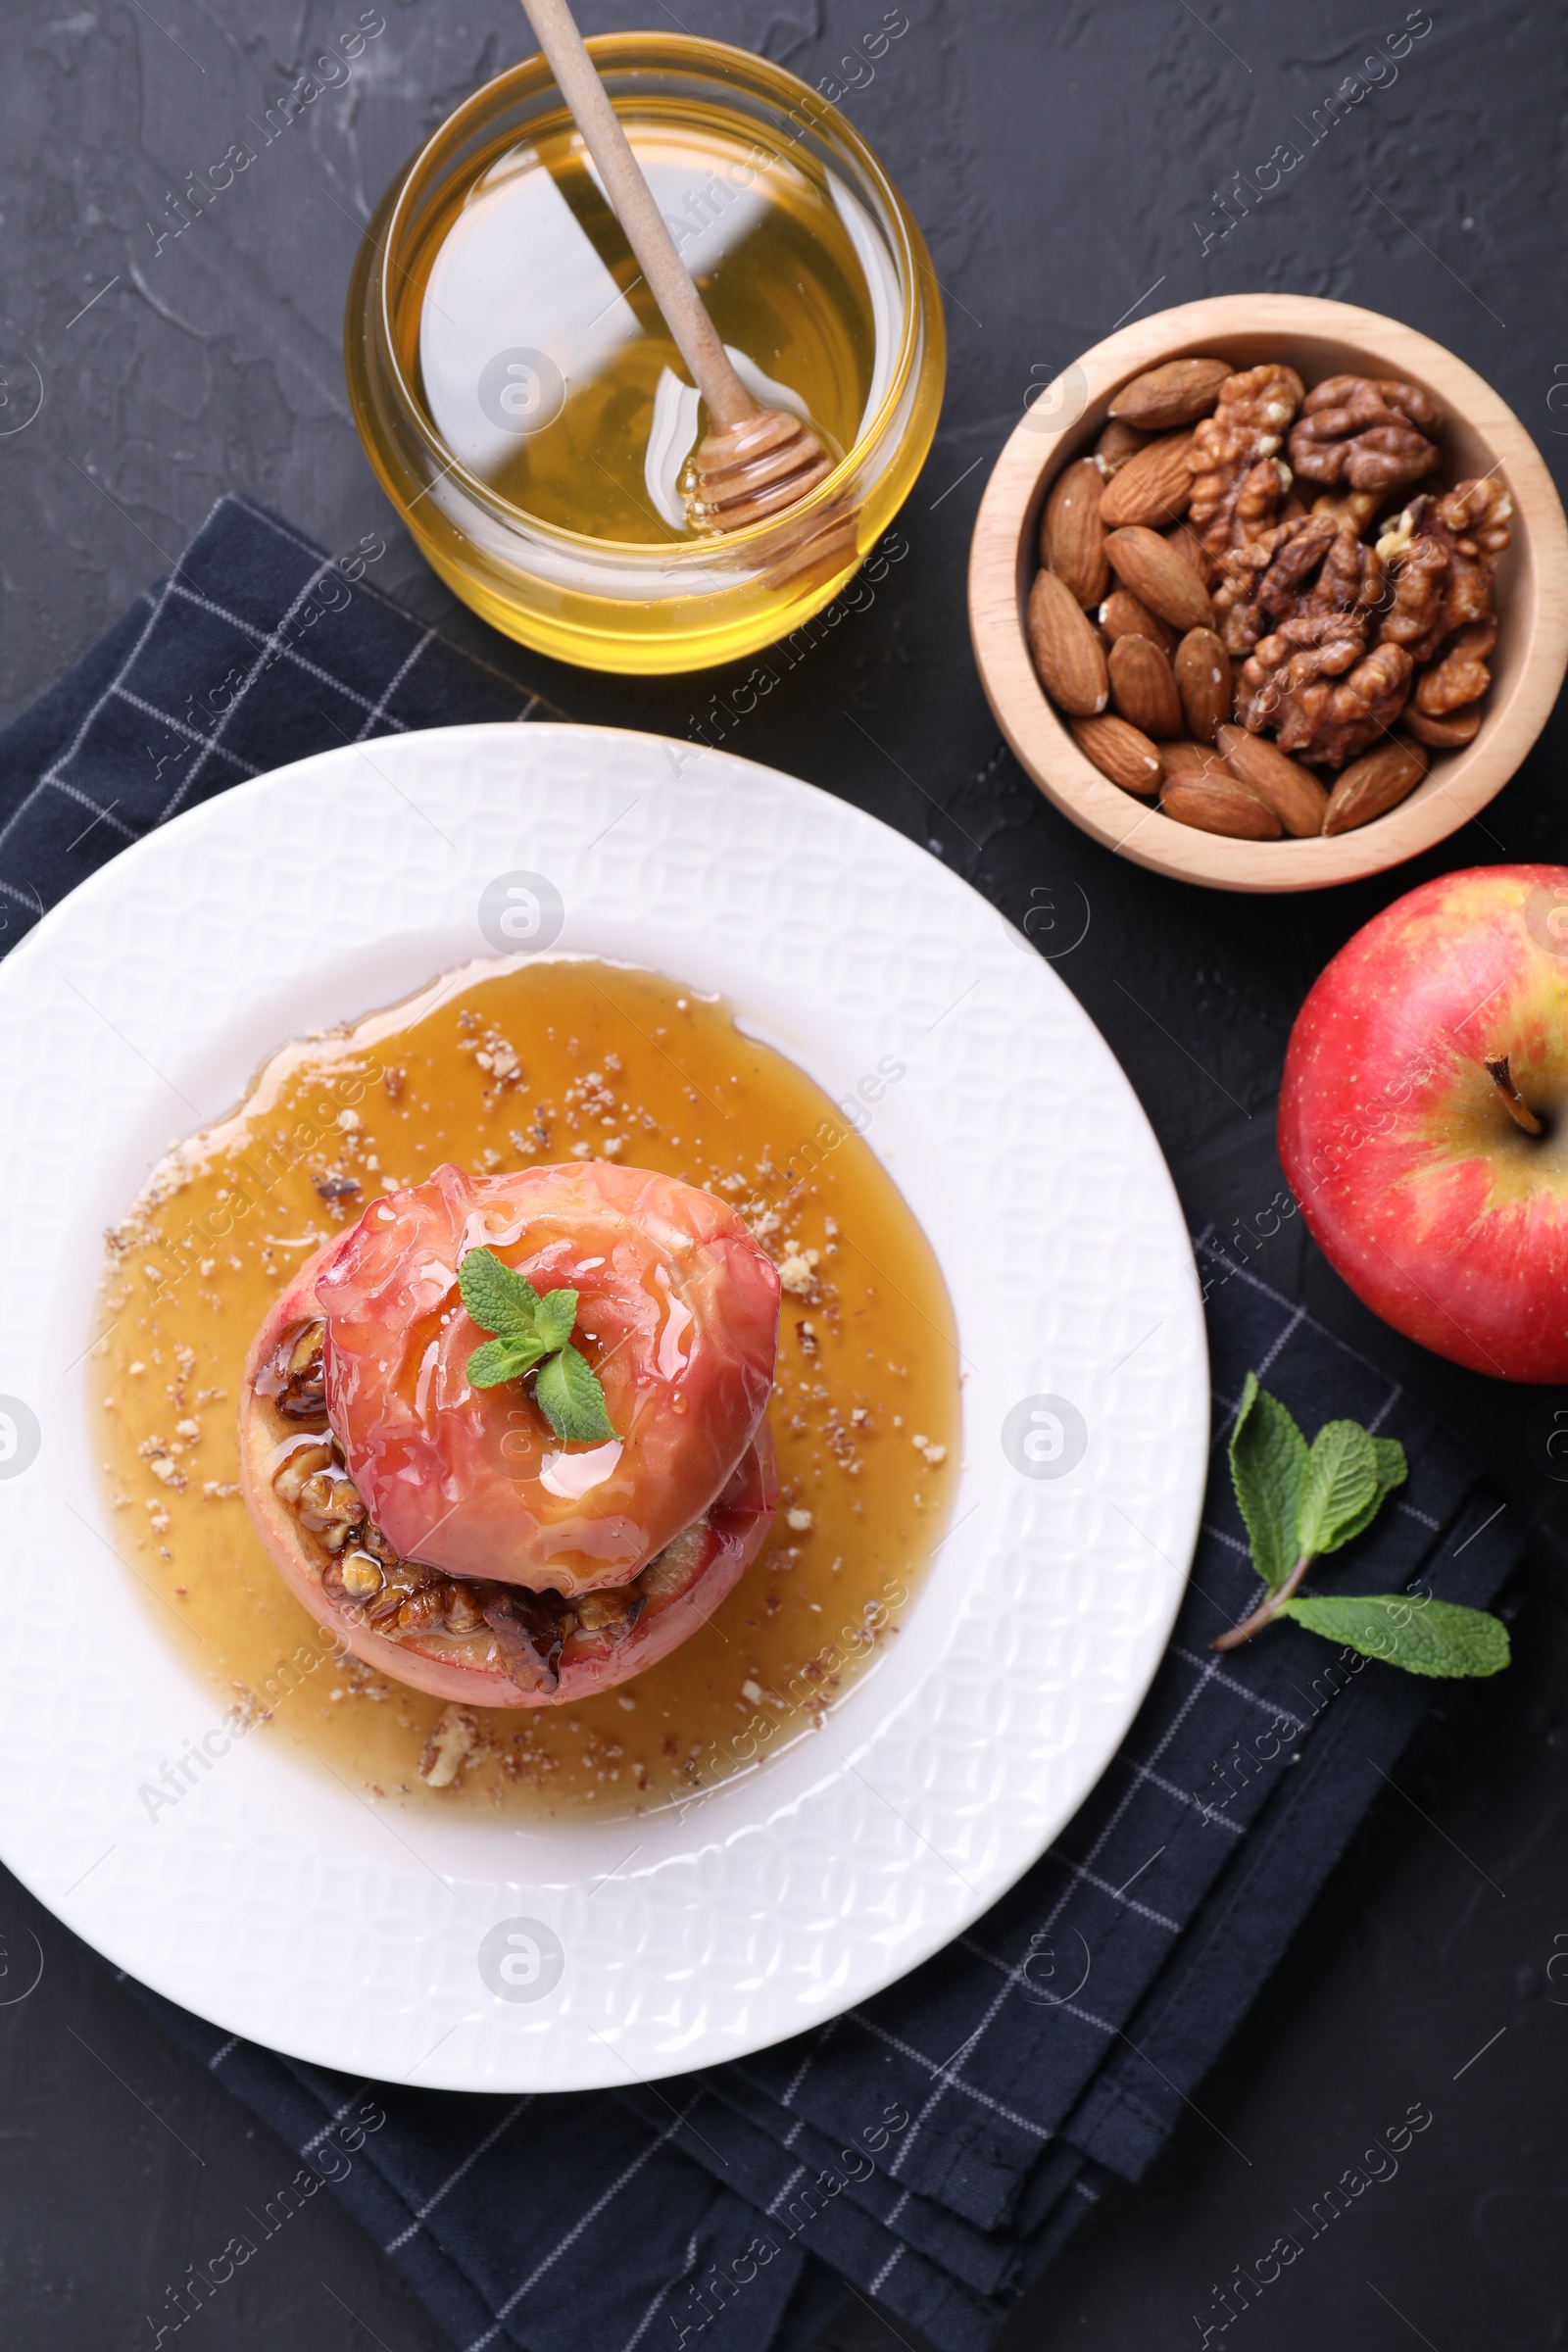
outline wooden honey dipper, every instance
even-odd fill
[[[694,453],[695,489],[687,508],[695,524],[727,533],[785,514],[829,475],[835,462],[811,428],[788,411],[760,409],[731,362],[681,257],[587,51],[567,0],[521,0],[525,13],[565,100],[662,318],[706,403],[710,426]],[[808,569],[827,575],[853,560],[857,546],[853,513],[841,503],[814,519],[797,541],[778,551],[769,582],[795,581]]]

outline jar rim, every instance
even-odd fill
[[[806,130],[849,158],[878,198],[885,219],[877,223],[897,266],[901,295],[901,338],[898,356],[876,412],[823,481],[784,513],[725,534],[659,544],[608,539],[551,523],[502,496],[454,456],[427,416],[406,375],[393,326],[391,277],[410,194],[444,143],[456,143],[528,81],[552,87],[548,65],[536,52],[480,86],[448,115],[406,166],[386,224],[372,280],[384,357],[406,416],[440,470],[427,487],[448,478],[500,521],[567,552],[580,550],[664,570],[709,563],[720,548],[766,562],[772,543],[839,502],[849,478],[897,422],[918,358],[921,339],[918,232],[899,191],[868,143],[836,106],[785,68],[733,44],[684,33],[614,32],[590,36],[586,44],[602,74],[673,67],[723,91],[728,77],[778,108],[787,120],[805,100],[811,110]]]

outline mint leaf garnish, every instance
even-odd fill
[[[469,1250],[459,1267],[458,1280],[463,1303],[470,1318],[481,1328],[504,1337],[532,1338],[541,1299],[531,1284],[486,1247]],[[571,1294],[574,1317],[576,1294]]]
[[[608,1417],[602,1387],[588,1362],[569,1343],[551,1355],[541,1367],[535,1385],[535,1397],[559,1438],[567,1443],[612,1440],[616,1435]]]
[[[1311,1445],[1299,1493],[1296,1537],[1298,1554],[1324,1552],[1344,1542],[1343,1530],[1362,1517],[1378,1489],[1377,1460],[1373,1440],[1357,1422],[1343,1419],[1324,1424]]]
[[[1283,1615],[1312,1632],[1409,1672],[1435,1677],[1492,1676],[1509,1663],[1507,1629],[1488,1613],[1409,1593],[1322,1597],[1298,1593],[1315,1558],[1341,1548],[1369,1527],[1390,1494],[1407,1478],[1407,1460],[1398,1442],[1377,1438],[1348,1418],[1324,1424],[1309,1448],[1290,1413],[1248,1373],[1230,1450],[1233,1483],[1265,1598],[1246,1619],[1213,1641],[1216,1651],[1237,1647]]]
[[[535,1332],[546,1352],[552,1352],[564,1347],[569,1340],[576,1321],[579,1293],[570,1289],[558,1289],[546,1295],[539,1304],[534,1321]]]
[[[1249,1372],[1230,1447],[1230,1462],[1237,1498],[1249,1535],[1254,1566],[1271,1592],[1283,1586],[1298,1561],[1298,1500],[1308,1459],[1306,1444],[1292,1416],[1279,1401],[1261,1390],[1254,1373]]]
[[[1510,1655],[1508,1632],[1499,1620],[1485,1612],[1419,1596],[1390,1595],[1328,1597],[1298,1596],[1282,1603],[1280,1612],[1310,1630],[1365,1654],[1424,1676],[1449,1678],[1490,1676],[1508,1666]]]
[[[534,1343],[525,1343],[496,1337],[470,1352],[466,1368],[466,1376],[474,1387],[485,1389],[521,1378],[539,1362],[546,1350]]]
[[[600,1379],[570,1340],[577,1314],[579,1292],[562,1287],[541,1297],[529,1282],[485,1247],[469,1250],[459,1267],[458,1280],[464,1307],[476,1326],[496,1335],[468,1355],[465,1372],[474,1388],[487,1389],[536,1373],[534,1396],[558,1437],[566,1443],[614,1439]]]

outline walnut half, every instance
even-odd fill
[[[1195,478],[1190,517],[1208,561],[1216,564],[1227,550],[1256,537],[1274,525],[1291,483],[1291,470],[1279,457],[1287,430],[1303,397],[1301,378],[1290,368],[1269,364],[1231,376],[1221,385],[1215,412],[1196,426],[1187,461]]]
[[[1492,681],[1489,661],[1497,633],[1494,582],[1494,558],[1509,545],[1512,503],[1506,488],[1491,476],[1462,481],[1446,494],[1416,498],[1378,544],[1392,577],[1393,594],[1379,629],[1382,642],[1402,645],[1418,668],[1413,707],[1428,718],[1441,718],[1485,695]]]
[[[1290,434],[1290,460],[1297,472],[1307,480],[1381,495],[1416,482],[1433,467],[1439,454],[1433,437],[1441,428],[1443,417],[1435,403],[1416,387],[1394,379],[1377,379],[1348,374],[1328,378],[1306,395],[1299,419]]]
[[[1285,521],[1249,543],[1231,549],[1220,559],[1214,603],[1226,648],[1235,656],[1247,655],[1269,630],[1289,619],[1317,613],[1369,612],[1385,600],[1385,572],[1378,554],[1334,514],[1315,514]]]
[[[1337,769],[1363,751],[1393,724],[1408,698],[1413,664],[1402,647],[1387,643],[1368,650],[1366,616],[1348,612],[1303,615],[1284,622],[1279,630],[1259,643],[1241,670],[1237,698],[1238,716],[1252,734],[1271,728],[1283,752]]]

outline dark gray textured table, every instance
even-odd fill
[[[942,855],[1013,916],[1055,906],[1074,945],[1057,966],[1111,1041],[1152,1117],[1192,1217],[1246,1229],[1277,1191],[1272,1106],[1290,1020],[1322,961],[1379,906],[1429,872],[1507,858],[1568,858],[1561,717],[1484,820],[1388,882],[1283,904],[1208,896],[1114,863],[1048,808],[1003,749],[972,671],[963,611],[966,541],[984,474],[1030,390],[1125,315],[1216,291],[1289,287],[1388,310],[1448,344],[1499,387],[1562,474],[1568,393],[1561,228],[1568,207],[1561,24],[1553,11],[1435,1],[1397,71],[1329,122],[1323,103],[1406,16],[1347,0],[1306,8],[1217,0],[1076,0],[1054,8],[903,0],[911,25],[850,104],[922,219],[947,298],[952,356],[945,424],[904,520],[909,554],[725,742],[843,794]],[[391,522],[352,431],[339,366],[340,306],[359,225],[394,169],[462,96],[528,47],[515,0],[379,0],[385,21],[343,89],[320,98],[202,220],[175,237],[176,197],[361,10],[352,0],[39,0],[1,23],[3,718],[46,685],[177,551],[220,491],[248,489],[335,548],[386,531],[382,586],[581,718],[683,733],[724,677],[630,684],[553,667],[490,636],[441,591]],[[1548,2347],[1568,2335],[1568,1812],[1564,1799],[1566,1502],[1529,1442],[1537,1395],[1463,1375],[1402,1345],[1350,1299],[1292,1222],[1254,1251],[1266,1272],[1396,1375],[1482,1452],[1538,1536],[1512,1673],[1446,1699],[1432,1738],[1382,1805],[1151,2180],[1094,2221],[1005,2333],[1004,2346],[1140,2352],[1200,2342],[1193,2316],[1416,2098],[1436,2116],[1398,2174],[1316,2242],[1236,2332],[1260,2352],[1316,2352],[1330,2329],[1366,2348]],[[18,2352],[129,2352],[191,2259],[273,2194],[296,2161],[156,2032],[100,1961],[0,1878],[0,2339]],[[215,2344],[441,2352],[443,2339],[381,2257],[325,2196],[242,2274],[220,2320],[192,2322]],[[683,0],[683,24],[762,50],[814,81],[882,14],[879,0]],[[886,2352],[901,2339],[855,2304],[824,2345]],[[588,29],[678,20],[589,1]],[[1302,156],[1265,198],[1250,177],[1286,143]]]

